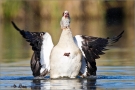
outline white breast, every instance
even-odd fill
[[[63,30],[59,41],[57,45],[53,48],[50,59],[51,61],[51,66],[50,77],[52,78],[67,77],[74,78],[78,75],[81,65],[81,52],[77,46],[75,44],[73,40],[73,39],[70,29],[67,29]],[[70,55],[68,56],[64,56],[64,53],[70,53]]]

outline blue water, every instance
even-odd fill
[[[134,90],[135,88],[135,67],[131,66],[127,67],[121,66],[114,67],[106,66],[102,66],[98,67],[97,76],[93,76],[86,78],[82,78],[78,77],[74,79],[65,79],[67,78],[61,79],[50,79],[50,77],[48,76],[38,79],[40,78],[34,78],[31,73],[30,67],[15,67],[1,66],[0,81],[0,89],[20,89],[19,85],[26,86],[20,88],[25,90],[26,88],[29,90],[35,90],[54,89],[91,89],[96,90],[100,89],[101,90],[108,89],[110,90],[115,89],[124,90],[122,89],[129,90]],[[16,85],[16,87],[13,86]]]

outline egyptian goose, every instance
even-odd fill
[[[53,78],[65,77],[74,78],[77,76],[79,71],[81,67],[82,54],[80,50],[76,44],[74,43],[72,34],[70,28],[70,16],[68,11],[67,10],[63,12],[63,15],[61,20],[60,23],[62,31],[59,42],[58,43],[52,50],[50,58],[50,64],[51,68],[50,73],[50,77]]]
[[[31,59],[31,69],[33,73],[33,76],[45,76],[50,70],[50,77],[53,78],[65,77],[74,78],[79,74],[79,75],[84,76],[96,75],[97,68],[95,59],[101,58],[98,56],[104,54],[103,50],[104,51],[107,50],[105,47],[118,41],[122,36],[124,32],[123,30],[118,36],[115,36],[111,38],[105,38],[95,37],[83,35],[77,35],[74,37],[72,37],[72,35],[71,31],[69,27],[70,21],[70,17],[68,21],[67,18],[65,23],[62,18],[61,23],[61,27],[62,31],[60,39],[57,45],[54,47],[50,34],[46,32],[31,32],[22,30],[17,27],[13,21],[12,23],[15,29],[19,31],[22,36],[29,42],[32,47],[32,49],[34,52]],[[63,15],[68,15],[69,18],[69,13],[67,12]],[[65,24],[62,23],[64,22]]]

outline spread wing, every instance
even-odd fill
[[[102,51],[109,50],[105,48],[106,46],[111,45],[116,42],[121,38],[123,33],[125,32],[123,31],[117,36],[115,36],[111,38],[107,37],[109,38],[103,38],[88,36],[83,35],[79,35],[75,36],[77,42],[79,47],[81,50],[86,61],[87,65],[87,75],[96,75],[96,69],[97,71],[96,63],[95,59],[97,59],[101,57],[98,55],[106,54]]]
[[[42,36],[46,33],[44,32],[31,32],[22,30],[17,27],[13,21],[12,23],[13,25],[16,30],[20,32],[21,35],[25,38],[27,42],[29,42],[32,47],[32,50],[35,51],[40,51],[41,50],[42,40],[43,42]]]
[[[111,45],[116,42],[121,38],[123,33],[125,32],[123,31],[117,36],[115,36],[111,38],[107,37],[108,38],[103,38],[88,36],[81,35],[83,36],[81,36],[83,40],[82,43],[82,49],[84,52],[86,56],[84,57],[86,57],[89,58],[87,57],[91,58],[92,62],[93,61],[96,59],[101,58],[98,56],[106,53],[102,52],[109,49],[105,49],[106,46]]]
[[[31,65],[31,69],[33,73],[33,76],[44,76],[44,74],[45,74],[49,71],[45,70],[41,73],[40,72],[41,67],[42,67],[40,62],[40,58],[43,58],[41,57],[40,56],[41,47],[43,43],[42,44],[43,40],[43,37],[42,36],[46,33],[44,32],[31,32],[22,30],[17,27],[13,21],[12,23],[13,25],[16,30],[20,32],[21,35],[25,38],[27,42],[29,42],[32,47],[33,52],[34,51],[33,55],[31,59],[31,63],[30,61]]]

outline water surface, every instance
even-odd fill
[[[95,90],[114,89],[124,90],[122,89],[128,90],[126,89],[131,90],[135,89],[135,71],[134,73],[135,67],[133,66],[115,66],[117,67],[111,66],[98,66],[97,76],[93,76],[86,78],[82,78],[78,77],[74,79],[65,79],[67,78],[61,79],[50,79],[49,75],[43,78],[38,79],[33,77],[31,73],[30,67],[24,66],[14,66],[10,64],[11,65],[6,66],[6,64],[0,67],[1,68],[0,79],[0,88],[3,89],[24,89],[33,90],[38,89],[36,90],[53,89],[91,89]],[[20,84],[25,87],[19,87]],[[25,62],[28,63],[28,61]],[[16,87],[14,86],[15,84],[16,86]],[[21,61],[20,63],[22,63]]]

